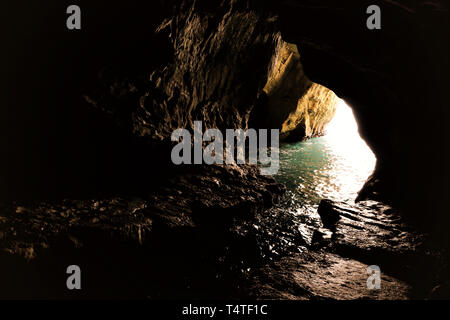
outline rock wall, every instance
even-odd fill
[[[269,71],[268,79],[259,102],[252,112],[250,121],[251,126],[265,128],[280,128],[281,138],[285,140],[298,141],[323,134],[326,125],[334,115],[338,98],[332,91],[309,80],[305,74],[300,59],[300,54],[296,45],[285,42],[281,40],[275,50]]]
[[[297,141],[307,138],[323,135],[326,125],[331,121],[335,114],[338,98],[332,91],[318,84],[313,83],[306,93],[300,98],[297,104],[297,108],[289,114],[288,118],[283,122],[281,132],[286,134],[288,140]]]
[[[155,70],[148,70],[149,75],[129,78],[112,73],[100,75],[99,82],[101,89],[85,96],[88,102],[105,112],[113,115],[116,121],[135,135],[148,138],[153,141],[165,141],[176,128],[193,128],[195,119],[203,121],[205,128],[247,128],[250,120],[251,126],[262,128],[280,128],[282,138],[297,140],[321,135],[325,126],[333,117],[337,98],[331,91],[310,81],[303,71],[297,46],[283,41],[277,27],[277,18],[269,13],[259,13],[245,1],[223,2],[214,13],[200,1],[184,2],[175,16],[166,19],[158,26],[156,33],[168,39],[169,51],[173,53],[168,63]]]
[[[137,136],[144,136],[154,141],[168,140],[175,129],[182,128],[193,129],[195,120],[203,121],[204,128],[216,128],[220,129],[235,128],[247,128],[249,115],[266,81],[268,68],[274,49],[280,40],[280,35],[276,31],[273,18],[270,14],[258,14],[247,5],[246,1],[227,1],[217,6],[211,7],[203,1],[187,1],[178,8],[177,14],[163,21],[157,29],[157,33],[168,39],[168,45],[173,53],[168,63],[155,70],[142,70],[143,79],[129,78],[122,78],[118,81],[116,75],[100,79],[104,89],[86,96],[89,102],[109,113],[116,115],[116,120]]]

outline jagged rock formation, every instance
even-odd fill
[[[297,141],[323,134],[325,126],[330,122],[334,115],[338,98],[333,92],[326,88],[310,81],[305,74],[300,59],[300,55],[296,45],[287,43],[281,40],[275,50],[269,71],[268,79],[256,108],[253,110],[250,121],[252,126],[267,128],[276,128],[280,129],[281,138],[286,140]]]
[[[281,132],[287,134],[287,139],[291,141],[298,141],[307,138],[319,136],[324,134],[326,125],[331,121],[335,114],[338,97],[330,90],[314,82],[308,90],[299,100],[295,111],[291,112],[283,124]]]
[[[179,14],[162,22],[156,30],[157,34],[167,37],[173,60],[145,76],[130,78],[107,73],[100,74],[98,91],[84,96],[88,102],[114,118],[124,128],[135,135],[145,137],[153,141],[163,141],[168,139],[176,128],[193,128],[194,121],[201,120],[206,128],[248,128],[248,122],[259,128],[280,128],[282,138],[296,140],[321,135],[325,126],[333,118],[337,98],[331,91],[310,81],[303,72],[297,47],[282,40],[276,28],[276,16],[258,14],[245,6],[245,0],[221,4],[220,10],[213,13],[203,9],[199,1],[181,6]]]
[[[267,14],[259,15],[245,6],[245,2],[239,1],[226,2],[211,11],[200,2],[192,2],[181,6],[177,14],[162,22],[156,32],[166,37],[173,53],[172,61],[156,70],[149,70],[144,79],[122,79],[118,81],[116,77],[103,78],[99,81],[105,89],[86,97],[90,103],[114,115],[118,122],[137,135],[147,137],[152,140],[169,140],[172,132],[178,128],[193,129],[195,120],[202,120],[205,128],[217,128],[221,130],[232,128],[247,128],[249,115],[264,86],[268,68],[274,49],[280,41],[280,35],[276,31],[273,17]]]

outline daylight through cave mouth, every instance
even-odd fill
[[[263,92],[263,103],[256,108],[253,119],[261,128],[280,128],[280,137],[283,143],[280,149],[280,169],[275,178],[286,186],[294,207],[305,206],[314,212],[322,199],[353,202],[367,179],[374,170],[376,161],[375,155],[358,133],[358,124],[351,108],[330,89],[317,83],[312,82],[305,73],[301,60],[301,53],[296,45],[281,40],[276,48]]]
[[[318,205],[322,199],[329,199],[337,201],[345,201],[353,203],[368,177],[372,174],[376,163],[376,156],[360,136],[358,130],[358,125],[351,108],[340,98],[336,107],[335,115],[325,128],[323,135],[294,143],[283,143],[280,148],[280,169],[276,177],[278,181],[286,185],[288,191],[289,205],[291,209],[311,212],[315,214]]]
[[[319,213],[319,205],[326,199],[353,205],[360,191],[375,169],[377,159],[365,140],[361,138],[357,121],[352,110],[343,99],[339,99],[331,90],[316,84],[300,99],[294,115],[290,117],[299,123],[299,128],[293,128],[293,132],[297,131],[305,135],[300,140],[283,142],[280,146],[279,159],[279,172],[274,176],[277,181],[285,186],[287,192],[276,207],[272,209],[265,226],[274,234],[278,234],[278,238],[266,237],[270,239],[268,247],[271,254],[277,254],[281,252],[303,250],[290,242],[288,235],[295,230],[301,234],[301,238],[310,246],[313,242],[314,230],[323,226],[322,219]],[[273,228],[278,228],[283,231],[277,233]],[[314,135],[307,136],[307,132],[314,132]]]

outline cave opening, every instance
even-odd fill
[[[376,157],[364,139],[360,136],[358,124],[351,107],[348,106],[344,100],[340,99],[336,107],[336,111],[335,115],[329,124],[325,128],[324,140],[332,154],[332,160],[334,164],[331,168],[330,174],[333,178],[333,183],[338,191],[338,197],[345,201],[354,201],[358,193],[367,179],[374,171],[376,164]],[[330,197],[334,197],[331,193]]]
[[[275,178],[287,187],[289,202],[287,209],[306,210],[314,216],[321,200],[326,199],[353,203],[369,177],[373,172],[377,161],[375,155],[360,135],[357,121],[352,109],[330,89],[310,80],[304,70],[301,60],[301,53],[297,45],[281,40],[277,46],[268,74],[267,81],[264,87],[261,101],[250,120],[250,125],[266,128],[279,128],[282,143],[280,147],[280,169]]]
[[[341,98],[337,100],[335,113],[331,121],[325,126],[322,134],[311,138],[296,142],[285,142],[280,147],[280,170],[275,178],[287,187],[287,196],[283,205],[288,210],[301,218],[301,222],[312,222],[315,226],[320,219],[317,213],[317,209],[321,200],[325,199],[353,203],[364,184],[375,168],[376,158],[373,152],[359,134],[358,125],[352,110]]]

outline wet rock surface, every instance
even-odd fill
[[[274,207],[286,191],[272,179],[260,175],[257,166],[200,166],[191,168],[180,168],[157,189],[138,196],[120,196],[99,199],[48,201],[3,205],[0,217],[0,229],[2,289],[0,293],[3,297],[47,298],[144,298],[230,298],[309,300],[314,299],[416,299],[447,297],[448,285],[445,275],[448,269],[448,254],[434,245],[429,235],[419,232],[392,207],[375,201],[364,201],[354,204],[322,200],[318,210],[323,226],[301,224],[286,212]],[[65,267],[76,262],[90,274],[85,284],[88,289],[84,295],[71,294],[63,288]],[[381,290],[367,289],[367,268],[373,264],[381,268]],[[302,229],[307,229],[313,233],[308,238]],[[19,283],[23,283],[27,289],[21,291]],[[120,280],[110,283],[111,278]]]
[[[343,251],[347,248],[354,248],[362,252],[367,252],[375,255],[377,251],[381,253],[402,255],[412,254],[423,248],[426,239],[425,235],[418,232],[408,225],[398,212],[391,207],[375,201],[364,201],[354,205],[350,205],[343,202],[334,202],[330,200],[322,200],[319,206],[318,211],[324,226],[333,232],[333,246]]]
[[[43,201],[3,205],[0,217],[0,233],[2,281],[1,297],[68,297],[62,285],[65,268],[71,264],[79,264],[92,274],[86,286],[91,287],[87,297],[174,297],[178,294],[186,297],[186,289],[194,298],[196,294],[195,286],[207,285],[219,297],[228,295],[239,286],[224,286],[223,277],[235,272],[240,274],[263,258],[264,246],[259,244],[265,237],[253,225],[259,215],[278,201],[285,189],[272,179],[259,174],[259,168],[252,166],[200,166],[181,168],[155,191],[137,196],[119,196],[107,198],[80,200]],[[120,290],[106,279],[124,277],[118,286]],[[184,264],[182,270],[171,270],[180,264]],[[24,283],[28,280],[29,284],[22,288],[16,283]],[[203,295],[210,291],[203,289],[198,294]],[[39,290],[41,285],[48,289]]]
[[[352,205],[346,203],[323,200],[318,209],[324,228],[318,228],[313,236],[312,244],[307,251],[290,255],[255,271],[253,281],[254,297],[262,299],[388,299],[387,300],[437,298],[435,291],[444,296],[448,287],[445,271],[448,267],[448,253],[433,245],[429,236],[419,232],[403,219],[398,211],[387,205],[373,201],[366,201]],[[368,266],[377,265],[381,271],[381,290],[371,290],[367,289]]]
[[[448,254],[432,245],[429,236],[416,232],[393,208],[374,201],[367,201],[353,205],[324,199],[318,209],[324,227],[309,227],[315,230],[310,240],[306,239],[293,218],[279,210],[266,210],[278,202],[285,189],[269,178],[259,176],[256,167],[212,167],[199,169],[202,175],[192,171],[177,175],[176,185],[173,180],[158,193],[153,193],[148,196],[90,200],[70,200],[3,206],[0,227],[2,286],[1,297],[55,298],[217,298],[286,299],[291,300],[342,299],[416,299],[446,297],[448,293],[445,273],[448,268]],[[79,295],[73,294],[63,289],[65,267],[78,263],[89,275],[85,283],[86,293]],[[381,273],[381,290],[367,289],[368,266],[379,266]],[[233,186],[224,187],[225,183],[234,180]],[[27,290],[20,289],[19,283],[26,284]],[[21,283],[14,275],[20,274]]]
[[[15,253],[14,249],[20,242],[24,246],[39,243],[44,246],[45,238],[78,227],[92,227],[135,237],[141,239],[145,234],[156,228],[172,229],[197,228],[204,225],[209,226],[215,224],[224,227],[230,226],[234,219],[246,220],[250,219],[263,210],[272,206],[284,192],[284,187],[276,183],[273,179],[260,175],[258,167],[248,166],[222,166],[216,165],[180,169],[175,176],[171,177],[157,190],[138,197],[120,196],[105,199],[69,200],[23,203],[17,202],[12,205],[2,207],[1,223],[2,249]]]
[[[368,290],[367,285],[367,271],[368,265],[356,260],[345,258],[329,252],[321,251],[312,251],[284,258],[272,265],[259,270],[253,281],[253,294],[259,299],[303,300],[322,299],[352,300],[356,299],[399,300],[407,299],[410,289],[409,284],[387,275],[382,275],[382,290]]]

